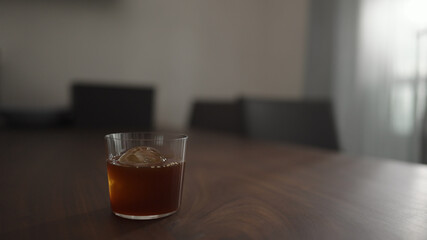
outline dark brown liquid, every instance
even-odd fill
[[[111,207],[114,212],[127,215],[139,216],[156,215],[168,213],[175,211],[179,208],[181,197],[181,190],[182,184],[184,163],[176,163],[158,167],[137,167],[125,166],[117,164],[113,164],[111,161],[107,161],[107,166]]]

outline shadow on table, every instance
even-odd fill
[[[163,220],[137,221],[124,219],[114,216],[109,207],[84,214],[76,215],[57,220],[34,225],[22,228],[12,231],[4,233],[0,233],[0,239],[36,239],[40,238],[47,239],[98,239],[105,238],[109,239],[128,235],[137,230],[141,230],[153,224],[158,223]]]

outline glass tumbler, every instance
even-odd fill
[[[143,220],[165,217],[177,212],[180,206],[183,183],[186,143],[188,136],[180,134],[135,132],[127,133],[115,133],[106,135],[105,138],[107,149],[107,166],[110,202],[111,208],[114,214],[123,218]]]

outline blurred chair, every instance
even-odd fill
[[[236,134],[242,134],[243,130],[243,124],[241,102],[239,101],[221,102],[223,101],[196,101],[193,105],[192,113],[190,123],[190,127],[194,129],[198,129],[211,130],[231,133]]]
[[[331,103],[327,101],[293,101],[271,100],[249,99],[244,99],[242,103],[243,105],[243,114],[245,121],[245,133],[248,137],[261,139],[285,141],[291,143],[311,146],[335,150],[339,150],[337,135],[335,128]]]
[[[70,117],[70,113],[68,109],[46,109],[42,110],[28,109],[2,109],[0,112],[0,116],[4,121],[4,128],[29,129],[37,129],[60,128],[69,127],[71,124]],[[1,120],[0,122],[0,127],[2,127]]]
[[[86,128],[109,128],[132,129],[136,128],[142,130],[149,130],[153,128],[153,104],[154,90],[150,87],[128,87],[104,85],[77,83],[72,86],[72,93],[73,115],[76,126]]]

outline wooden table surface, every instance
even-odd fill
[[[332,152],[282,144],[252,141],[224,135],[199,132],[191,133],[187,150],[186,167],[182,205],[178,213],[160,220],[136,221],[122,219],[112,214],[109,205],[103,133],[71,130],[50,131],[0,131],[0,158],[2,162],[0,178],[0,239],[206,239],[427,239],[427,166],[389,160],[349,157]]]

